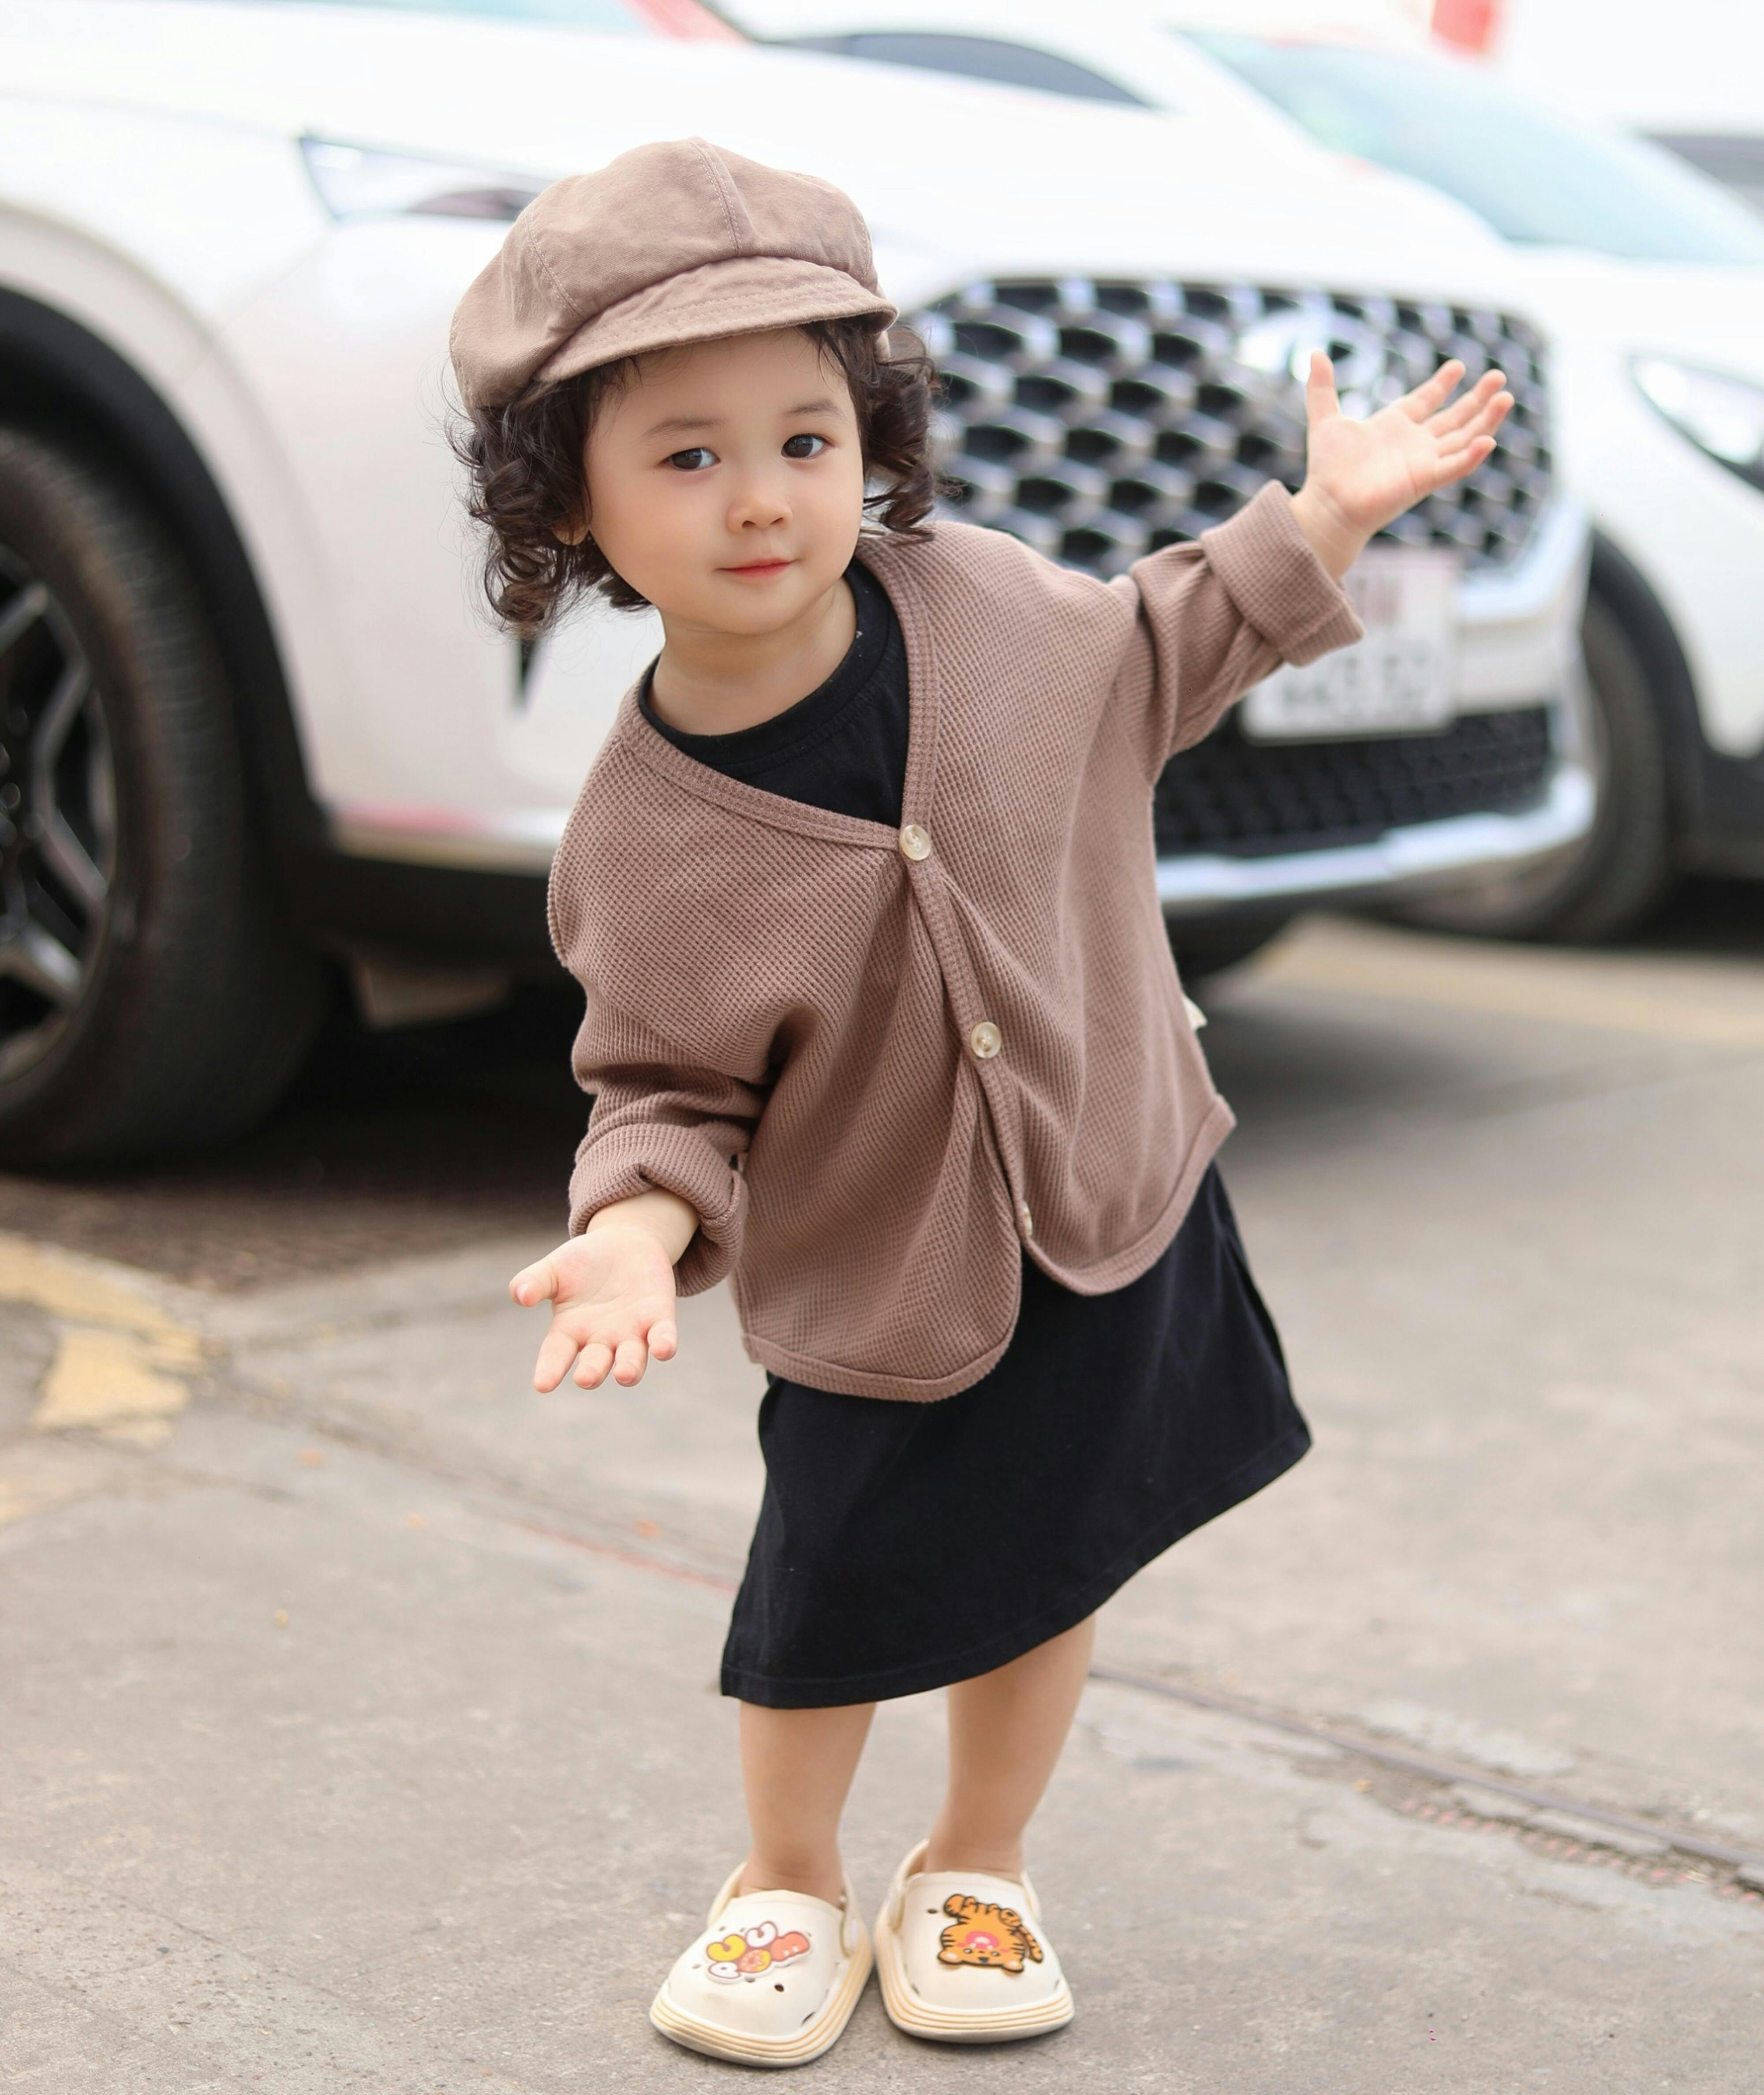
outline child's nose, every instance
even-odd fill
[[[733,529],[769,528],[787,522],[791,514],[787,490],[782,476],[761,472],[745,476],[737,488],[730,505],[730,519]]]

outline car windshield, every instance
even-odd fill
[[[1235,34],[1185,31],[1190,40],[1284,111],[1325,146],[1385,166],[1442,190],[1476,211],[1503,237],[1517,243],[1582,248],[1630,259],[1723,264],[1764,264],[1764,226],[1730,196],[1654,148],[1578,127],[1448,61],[1363,47],[1277,41]]]
[[[735,40],[736,33],[697,0],[328,0],[328,4],[350,7],[555,24],[600,33],[639,37]],[[286,0],[255,0],[260,5],[285,4]]]
[[[1136,94],[1091,68],[1034,46],[999,38],[933,32],[812,34],[779,39],[795,48],[822,51],[845,57],[984,80],[1072,98],[1139,107],[1146,106]]]

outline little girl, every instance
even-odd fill
[[[759,1421],[768,1482],[722,1663],[724,1692],[736,1697],[751,1843],[655,1997],[652,2021],[683,2045],[757,2066],[804,2062],[837,2041],[873,1957],[837,1844],[843,1806],[878,1700],[948,1688],[950,1779],[941,1810],[902,1862],[873,1928],[886,2009],[903,2031],[961,2043],[1022,2038],[1069,2021],[1074,2001],[1023,1865],[1022,1836],[1060,1753],[1087,1671],[1095,1611],[1137,1568],[1295,1463],[1309,1442],[1211,1157],[1229,1130],[1178,988],[1155,888],[1152,794],[1163,766],[1280,661],[1305,663],[1359,634],[1339,580],[1378,528],[1482,461],[1510,400],[1494,372],[1453,405],[1456,364],[1361,424],[1343,417],[1322,355],[1308,381],[1309,477],[1296,497],[1270,484],[1230,520],[1103,584],[988,529],[926,521],[932,501],[927,363],[889,335],[864,222],[836,189],[689,141],[645,146],[540,195],[459,306],[452,336],[475,516],[488,527],[491,602],[529,636],[581,589],[660,613],[663,650],[625,703],[574,807],[550,881],[552,939],[587,997],[573,1067],[595,1104],[573,1178],[569,1239],[511,1283],[518,1303],[551,1304],[534,1386],[630,1384],[676,1351],[675,1297],[731,1278],[748,1352],[769,1371]]]

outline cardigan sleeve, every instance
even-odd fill
[[[1137,562],[1113,588],[1131,591],[1136,601],[1135,636],[1117,686],[1117,699],[1143,712],[1148,772],[1154,776],[1175,752],[1204,738],[1237,698],[1283,662],[1303,664],[1361,637],[1363,630],[1344,591],[1320,563],[1292,514],[1291,496],[1278,483],[1269,483],[1237,515],[1191,542],[1167,548]]]
[[[701,1292],[722,1280],[740,1254],[747,1192],[737,1160],[746,1153],[764,1099],[760,1090],[734,1077],[690,1064],[674,1047],[634,1019],[611,1010],[592,994],[572,1057],[576,1079],[595,1095],[587,1132],[577,1151],[569,1187],[569,1231],[578,1235],[600,1207],[657,1189],[677,1195],[697,1211],[700,1226],[677,1265],[677,1284],[682,1295]]]

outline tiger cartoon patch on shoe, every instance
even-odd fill
[[[910,2036],[951,2044],[991,2044],[1048,2035],[1072,2020],[1073,1997],[1027,1875],[1009,1877],[969,1870],[930,1872],[925,1868],[927,1844],[921,1841],[901,1862],[876,1924],[875,1953],[886,2010],[896,2027]]]
[[[1014,1975],[1023,1972],[1026,1962],[1043,1962],[1043,1949],[1016,1909],[978,1899],[969,1894],[954,1893],[944,1900],[943,1910],[952,1917],[951,1923],[942,1930],[938,1961],[945,1965],[996,1968]]]

